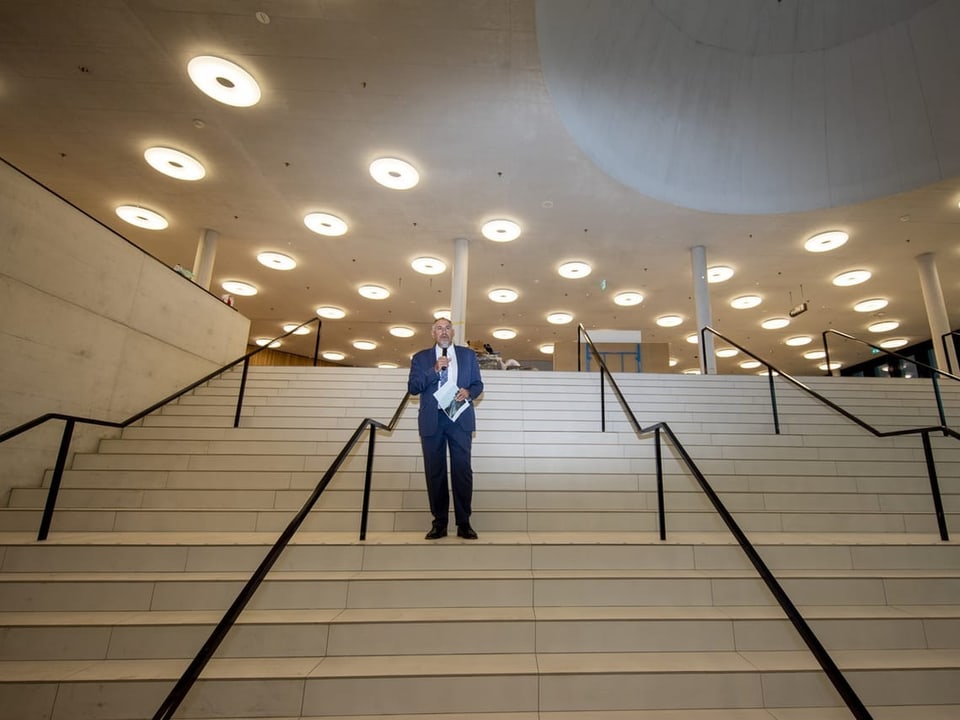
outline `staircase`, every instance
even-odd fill
[[[390,720],[835,720],[852,717],[671,448],[664,443],[667,540],[659,541],[653,437],[637,439],[608,391],[605,434],[600,429],[599,376],[570,373],[487,372],[474,445],[474,521],[480,540],[423,540],[429,522],[413,404],[391,436],[378,432],[367,540],[358,542],[366,442],[349,459],[177,713],[182,718]],[[15,490],[0,521],[0,720],[128,720],[150,718],[216,622],[364,416],[389,420],[406,387],[406,371],[312,368],[251,368],[241,428],[232,429],[239,373],[227,375],[72,460],[48,541],[34,542],[46,488]],[[667,420],[877,719],[942,720],[960,718],[960,549],[938,536],[920,438],[875,438],[782,382],[776,386],[782,434],[774,434],[766,377],[617,376],[641,424]],[[938,424],[929,381],[810,378],[806,382],[881,429]],[[936,436],[932,440],[950,531],[960,538],[960,443]],[[960,420],[960,389],[943,388],[948,420]]]

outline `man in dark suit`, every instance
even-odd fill
[[[449,497],[447,478],[447,453],[449,449],[455,518],[459,537],[470,540],[478,538],[470,523],[473,479],[471,461],[472,435],[475,429],[475,416],[472,401],[484,390],[478,361],[473,349],[453,345],[454,330],[449,320],[442,318],[434,321],[431,332],[436,345],[415,354],[412,359],[407,390],[413,395],[420,395],[418,426],[422,447],[427,488],[433,524],[425,539],[438,539],[447,536]],[[467,403],[455,421],[439,406],[434,393],[449,381],[456,388],[455,405]]]

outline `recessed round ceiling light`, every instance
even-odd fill
[[[657,318],[655,322],[658,326],[665,327],[675,327],[683,323],[683,318],[678,315],[665,315]]]
[[[547,343],[539,346],[539,352],[546,354],[553,354],[555,349],[554,343]]]
[[[257,255],[258,262],[267,267],[278,270],[290,270],[295,268],[297,264],[293,258],[284,254],[276,252],[262,252]]]
[[[295,335],[305,335],[310,333],[310,327],[306,325],[302,325],[299,323],[291,323],[282,325],[284,332],[291,332]]]
[[[304,224],[311,230],[316,233],[326,236],[335,237],[344,235],[348,229],[347,224],[340,218],[332,214],[321,212],[308,213],[304,218]]]
[[[688,335],[685,339],[687,343],[694,344],[699,344],[699,335],[696,333]]]
[[[255,296],[258,292],[257,288],[251,284],[239,281],[232,281],[228,280],[221,283],[221,287],[228,292],[231,293],[242,296]]]
[[[481,232],[487,239],[498,242],[508,242],[517,239],[521,233],[521,227],[515,222],[504,219],[496,219],[487,222],[481,227]]]
[[[643,302],[644,297],[641,293],[634,291],[625,291],[616,294],[614,297],[614,303],[621,306],[634,306]]]
[[[884,333],[895,329],[899,327],[900,323],[894,320],[887,320],[874,323],[868,326],[868,330],[873,333]]]
[[[442,273],[447,269],[447,265],[443,261],[436,258],[428,257],[421,257],[414,259],[411,263],[411,267],[419,273],[427,275],[437,275]]]
[[[808,336],[796,336],[785,339],[784,343],[789,346],[801,346],[806,345],[812,342],[812,337]]]
[[[826,354],[824,350],[811,350],[803,353],[803,358],[811,360],[819,360],[825,358]]]
[[[892,349],[902,347],[908,344],[908,339],[904,338],[893,338],[880,342],[879,346],[886,349]]]
[[[759,371],[755,374],[762,376],[775,376],[773,377],[780,376],[778,372],[766,368]]]
[[[707,269],[707,280],[710,284],[723,282],[734,276],[734,270],[727,266],[714,266]]]
[[[380,300],[388,298],[390,294],[389,290],[381,286],[373,285],[364,285],[358,288],[358,293],[367,299]]]
[[[725,358],[732,357],[736,356],[740,352],[735,348],[721,348],[714,351],[717,357]]]
[[[161,230],[168,228],[168,221],[160,214],[152,210],[136,206],[128,205],[122,205],[116,208],[116,213],[120,218],[129,223],[141,228],[153,230]]]
[[[321,357],[327,360],[332,361],[341,361],[346,358],[345,354],[339,351],[331,351],[325,351],[321,353]]]
[[[376,349],[378,343],[368,340],[357,340],[352,343],[353,347],[359,350],[368,351]]]
[[[738,309],[747,309],[755,307],[761,304],[762,298],[755,295],[744,295],[733,299],[730,302],[731,307]]]
[[[874,298],[861,301],[855,304],[852,308],[857,312],[873,312],[885,308],[888,304],[888,300],[881,298]]]
[[[702,371],[698,368],[690,368],[682,370],[682,374],[687,375],[700,375]]]
[[[175,149],[160,146],[148,148],[143,155],[148,164],[158,171],[168,176],[178,179],[192,181],[202,179],[205,175],[205,168],[199,161],[183,152]]]
[[[282,343],[278,340],[273,340],[270,338],[258,338],[255,340],[255,344],[261,347],[268,347],[272,349],[280,347]]]
[[[404,326],[394,326],[389,329],[390,335],[401,338],[408,338],[413,336],[415,332],[412,328]]]
[[[518,297],[518,293],[514,290],[506,288],[499,288],[493,290],[488,293],[488,298],[494,302],[503,303],[507,303],[514,302]]]
[[[443,319],[452,320],[452,314],[451,310],[442,308],[434,311],[433,315],[434,319]]]
[[[563,311],[556,312],[552,312],[546,315],[547,321],[552,324],[566,324],[571,322],[574,317],[571,313]]]
[[[499,339],[504,340],[508,340],[513,339],[517,336],[517,332],[515,330],[508,328],[500,328],[492,331],[493,337]]]
[[[316,314],[322,318],[331,319],[342,319],[347,314],[344,310],[338,307],[330,306],[321,306],[316,309]]]
[[[832,283],[836,286],[846,287],[863,283],[871,277],[871,272],[866,270],[853,270],[839,274],[833,278]]]
[[[562,277],[572,279],[584,277],[588,276],[591,272],[592,268],[588,263],[580,261],[570,261],[559,266],[558,272]]]
[[[739,367],[746,369],[754,369],[760,366],[762,364],[756,360],[746,360],[739,363]]]
[[[785,317],[774,317],[763,321],[761,324],[761,328],[772,330],[777,329],[781,329],[788,326],[791,322],[789,318]]]
[[[668,361],[668,366],[670,367],[674,367],[679,363],[678,359],[674,357],[670,357]]]
[[[200,56],[190,59],[187,68],[189,77],[200,90],[210,97],[222,103],[236,107],[248,107],[256,104],[261,98],[261,92],[258,84],[252,75],[238,65],[222,58],[211,56]]]
[[[838,248],[847,242],[849,236],[846,232],[840,231],[828,231],[820,233],[809,238],[804,245],[805,249],[810,252],[826,252]]]
[[[829,365],[825,363],[818,365],[818,368],[823,371],[840,369],[839,368],[843,366],[841,362],[830,362]]]
[[[399,367],[398,363],[388,362],[378,362],[377,367],[381,369],[395,369]]]
[[[375,160],[369,165],[369,171],[374,180],[380,184],[391,189],[403,190],[415,187],[419,182],[420,177],[418,171],[409,163],[401,159],[388,157]]]

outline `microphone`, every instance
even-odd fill
[[[447,352],[448,348],[447,347],[443,347],[441,348],[442,352],[442,357],[447,357]]]

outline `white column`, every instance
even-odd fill
[[[704,246],[696,246],[691,249],[691,265],[696,314],[696,329],[698,336],[701,329],[706,326],[712,326],[712,316],[707,278],[706,252]],[[708,332],[700,350],[701,362],[701,371],[708,374],[716,374],[716,360],[714,352],[714,337]]]
[[[454,337],[457,344],[466,345],[467,341],[465,320],[466,316],[466,301],[468,274],[468,259],[469,255],[467,238],[461,237],[455,239],[455,249],[452,273],[451,306],[451,323],[455,333]]]
[[[194,275],[194,282],[209,291],[219,236],[218,232],[208,228],[204,232],[198,243],[193,269]]]
[[[941,337],[951,329],[938,272],[934,253],[925,253],[915,257],[918,266],[921,288],[927,314],[936,361],[936,366],[941,370],[946,371],[948,367],[947,358],[945,354]],[[958,374],[958,367],[956,355],[952,338],[948,338],[948,350],[954,374]]]

